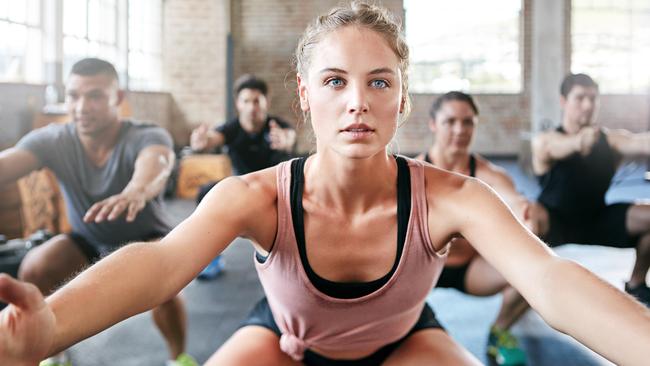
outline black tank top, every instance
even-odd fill
[[[596,214],[605,206],[605,196],[620,161],[620,155],[609,145],[605,133],[601,131],[599,138],[592,150],[586,157],[577,152],[560,161],[556,161],[548,172],[537,177],[542,188],[538,201],[566,219],[577,219]],[[560,127],[556,130],[561,133],[567,133]]]
[[[311,283],[321,292],[332,297],[345,299],[358,298],[374,292],[388,282],[396,270],[403,251],[411,208],[411,194],[410,173],[407,161],[402,157],[396,156],[397,168],[397,221],[398,225],[397,232],[397,250],[395,262],[389,273],[376,280],[368,282],[334,282],[321,277],[314,272],[307,259],[304,229],[304,219],[302,201],[304,182],[304,166],[307,158],[296,159],[291,163],[291,175],[290,196],[293,226],[302,264]]]
[[[474,155],[470,153],[469,160],[469,164],[470,176],[472,177],[476,177],[476,159]],[[425,157],[425,161],[430,164],[435,165],[431,159],[430,158],[428,152],[423,153]]]

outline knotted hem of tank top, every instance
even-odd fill
[[[281,335],[280,340],[280,346],[281,350],[290,356],[293,360],[298,361],[302,361],[305,352],[309,347],[307,343],[301,339],[293,335],[285,333]]]

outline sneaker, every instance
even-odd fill
[[[650,307],[650,289],[646,284],[641,284],[635,287],[630,287],[628,283],[625,283],[625,292],[626,292],[648,307]]]
[[[65,353],[62,353],[58,355],[47,359],[40,362],[38,366],[72,366],[72,365]]]
[[[512,333],[507,330],[492,326],[489,334],[487,348],[487,354],[495,361],[497,365],[526,365],[526,354],[519,346],[517,339]]]
[[[178,356],[176,360],[171,360],[167,361],[166,366],[198,366],[198,364],[196,360],[191,356],[186,353],[183,353]]]
[[[203,269],[203,271],[196,277],[200,280],[211,280],[217,277],[222,273],[224,266],[224,262],[221,256],[217,256],[217,257],[213,259],[207,267]]]

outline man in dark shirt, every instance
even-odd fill
[[[566,77],[561,86],[561,102],[564,114],[562,124],[557,129],[541,133],[533,139],[533,170],[539,178],[542,189],[537,206],[549,216],[548,226],[540,235],[552,246],[568,243],[603,245],[617,247],[636,248],[636,260],[630,279],[625,285],[625,290],[650,307],[650,290],[646,283],[647,272],[650,267],[650,203],[630,202],[606,204],[605,195],[611,184],[611,180],[624,157],[650,157],[650,132],[634,134],[624,130],[609,130],[593,124],[598,104],[598,85],[586,74],[571,74]]]
[[[193,151],[200,152],[211,151],[218,147],[226,146],[236,174],[244,174],[270,167],[282,161],[287,160],[295,142],[295,132],[288,123],[277,117],[268,115],[269,102],[267,85],[264,81],[251,75],[245,75],[236,80],[235,87],[236,108],[238,113],[237,117],[210,131],[206,125],[202,125],[193,131],[191,138],[191,147]]]
[[[625,202],[609,204],[605,203],[605,195],[611,184],[611,180],[623,158],[627,156],[650,157],[650,132],[634,134],[624,130],[609,130],[594,125],[598,104],[598,86],[592,78],[584,74],[569,74],[562,83],[560,100],[563,111],[562,125],[553,130],[540,133],[532,141],[533,169],[539,180],[542,190],[536,202],[529,207],[529,215],[535,218],[536,233],[552,247],[570,243],[627,248],[636,248],[636,260],[630,279],[625,285],[625,290],[650,308],[650,290],[645,281],[650,264],[650,204]],[[497,321],[513,324],[524,313],[528,305],[521,296],[512,293],[504,297]]]
[[[211,130],[206,125],[202,125],[193,131],[191,137],[191,147],[194,152],[206,152],[222,146],[226,148],[236,174],[245,174],[273,166],[280,162],[288,159],[295,143],[296,137],[295,132],[288,123],[277,117],[268,115],[269,102],[268,95],[268,88],[266,82],[249,74],[240,77],[235,83],[234,92],[238,117],[231,120]],[[220,257],[216,257],[199,276],[200,279],[210,279],[216,277],[222,269],[222,263]],[[197,196],[197,205],[216,183],[212,182],[201,187]]]

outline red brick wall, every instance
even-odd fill
[[[226,114],[226,44],[229,20],[228,0],[165,0],[164,5],[163,60],[164,84],[173,97],[175,104],[170,112],[174,123],[187,126],[185,136],[178,131],[179,139],[185,142],[190,128],[201,122],[214,123],[224,121]]]
[[[602,95],[600,99],[600,109],[597,118],[597,123],[610,128],[623,128],[635,132],[650,131],[650,96],[646,95]]]

